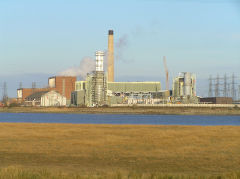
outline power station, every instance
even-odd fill
[[[196,75],[188,72],[181,72],[183,73],[179,73],[179,75],[174,79],[173,84],[173,92],[172,96],[175,102],[178,103],[186,103],[184,104],[192,103],[196,103],[200,102],[197,100],[199,100],[196,94]]]
[[[78,106],[86,106],[90,107],[101,106],[105,105],[112,106],[120,104],[124,105],[145,104],[161,104],[174,103],[173,99],[178,102],[188,102],[185,100],[180,100],[182,95],[180,92],[175,92],[175,98],[170,98],[172,91],[168,90],[161,90],[161,83],[157,81],[143,82],[115,82],[114,79],[114,31],[109,29],[108,34],[108,50],[106,54],[100,51],[96,51],[96,70],[88,75],[85,81],[76,81],[75,86],[75,90],[76,91],[72,92],[71,105]],[[197,102],[195,82],[195,75],[188,73],[184,73],[185,77],[180,80],[178,84],[182,84],[177,88],[174,89],[180,89],[183,82],[184,82],[184,96],[189,96],[190,94],[192,100],[187,100],[193,102],[191,101]],[[108,64],[107,69],[108,70],[106,74],[103,70],[103,60],[104,56],[107,56],[107,60]],[[166,75],[166,83],[168,83],[168,71],[166,65],[166,59],[164,58],[165,69],[167,74]]]
[[[166,76],[166,89],[162,91],[161,83],[160,81],[138,82],[115,82],[114,48],[114,30],[108,30],[108,48],[107,52],[101,51],[95,51],[95,70],[87,74],[85,80],[77,81],[77,76],[56,76],[48,78],[48,86],[45,88],[36,88],[36,84],[31,88],[20,88],[17,90],[18,102],[23,105],[30,106],[84,106],[91,107],[125,105],[147,105],[170,104],[199,104],[200,102],[205,103],[217,103],[217,101],[221,101],[223,103],[230,103],[230,99],[224,102],[224,99],[200,98],[196,95],[196,75],[189,72],[181,72],[178,76],[173,79],[172,90],[169,89],[169,74],[165,55],[163,58],[164,67]],[[216,97],[219,97],[219,84],[220,78],[218,77],[214,80],[215,84],[213,84],[213,79],[210,80],[209,94],[213,94],[212,90],[215,85],[215,93]],[[224,97],[230,96],[227,92],[229,87],[226,81],[227,77],[225,75],[224,82]],[[232,96],[236,94],[234,87],[235,84],[233,75],[232,80]],[[107,67],[104,69],[104,60],[107,60]],[[107,72],[103,70],[107,68]]]

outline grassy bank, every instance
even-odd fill
[[[165,174],[156,172],[154,173],[148,173],[134,172],[124,173],[120,172],[87,174],[77,173],[52,172],[48,170],[42,169],[44,170],[38,169],[39,170],[24,169],[17,167],[10,167],[6,168],[0,169],[0,178],[3,179],[93,179],[101,179],[105,178],[110,179],[160,179],[212,179],[239,179],[240,177],[240,172],[235,172],[218,175],[206,175],[191,174],[193,175],[185,174]]]
[[[225,108],[223,107],[216,107],[212,108],[202,107],[195,108],[197,107],[138,107],[134,106],[132,107],[110,107],[88,108],[77,108],[71,107],[73,108],[63,107],[48,107],[50,108],[42,107],[8,107],[0,108],[0,112],[17,113],[69,113],[90,114],[88,113],[95,114],[161,114],[168,115],[172,114],[181,115],[240,115],[240,108],[238,107]]]
[[[159,176],[163,176],[168,175],[177,177],[182,175],[186,176],[204,176],[208,177],[212,176],[217,177],[218,175],[222,176],[233,175],[239,177],[240,165],[240,127],[228,126],[214,126],[210,127],[192,126],[146,126],[140,125],[136,126],[132,125],[83,125],[61,124],[18,124],[0,123],[0,168],[2,168],[0,175],[7,175],[3,172],[10,166],[17,166],[17,172],[24,172],[32,174],[45,171],[51,175],[59,175],[59,172],[69,178],[69,176],[96,176],[100,177],[109,176],[116,177],[119,175],[126,177],[131,174],[145,177],[154,175]]]

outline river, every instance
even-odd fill
[[[240,116],[211,116],[175,115],[138,115],[104,114],[65,114],[43,113],[0,113],[0,123],[6,122],[13,123],[60,123],[83,124],[132,124],[155,125],[195,125],[208,126],[225,125],[240,126]]]

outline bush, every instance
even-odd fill
[[[138,108],[137,104],[133,104],[132,107],[132,109],[134,109]]]
[[[9,107],[19,107],[21,105],[18,103],[11,103],[10,102]]]
[[[240,108],[239,109],[238,105],[235,105],[233,108],[237,110],[239,110]]]
[[[102,106],[101,107],[105,108],[110,107],[106,104]]]

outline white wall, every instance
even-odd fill
[[[44,107],[53,106],[66,106],[66,97],[64,97],[60,94],[54,91],[51,91],[45,94],[41,97],[41,106],[46,106]]]
[[[56,87],[55,83],[56,83],[55,77],[51,78],[50,77],[48,83],[50,84],[48,84],[50,88],[55,88]]]
[[[17,98],[22,98],[22,89],[18,89],[17,92]]]

